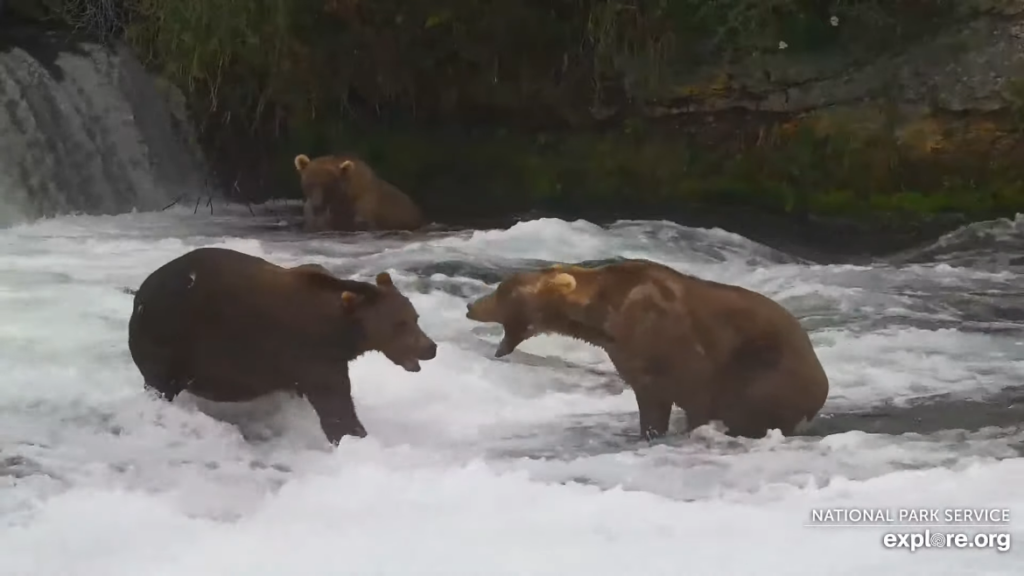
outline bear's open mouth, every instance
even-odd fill
[[[399,364],[402,368],[409,372],[419,372],[421,369],[420,362],[415,359],[407,359]]]

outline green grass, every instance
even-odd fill
[[[790,118],[755,119],[752,126],[723,118],[716,129],[698,125],[675,130],[627,116],[610,131],[593,128],[589,110],[624,104],[624,93],[637,97],[678,92],[680,76],[758,53],[776,53],[784,41],[787,53],[876,53],[900,46],[960,18],[972,3],[947,0],[900,2],[878,0],[47,0],[44,6],[17,0],[39,13],[60,16],[77,27],[106,35],[119,29],[148,65],[186,92],[209,155],[227,172],[260,168],[276,195],[298,195],[292,161],[295,153],[320,154],[349,150],[361,153],[383,174],[437,213],[499,213],[510,210],[657,207],[680,210],[689,204],[738,206],[782,213],[907,218],[954,211],[978,216],[1024,208],[1023,175],[1011,162],[994,163],[969,150],[944,155],[901,149],[890,127],[865,136],[840,129],[827,137],[799,122],[795,131],[783,129]],[[753,137],[760,128],[772,136],[765,142]],[[235,160],[225,152],[246,148]]]
[[[980,219],[1024,210],[1024,169],[1009,161],[978,174],[972,165],[956,167],[947,158],[899,154],[897,163],[890,160],[891,150],[872,139],[866,145],[834,135],[827,143],[804,135],[732,151],[706,146],[669,131],[647,130],[640,135],[617,132],[602,133],[578,131],[542,135],[479,130],[471,134],[451,130],[352,128],[317,153],[332,150],[352,150],[364,155],[384,177],[401,187],[434,213],[498,214],[528,209],[560,209],[584,212],[598,208],[610,210],[682,210],[691,205],[750,208],[772,213],[890,219],[895,222],[923,219],[950,212]],[[971,177],[957,177],[956,169],[972,171]],[[293,186],[294,175],[288,173],[285,186]]]

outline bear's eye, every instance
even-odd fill
[[[396,332],[401,331],[407,330],[411,323],[407,320],[401,320],[396,323],[393,328]]]

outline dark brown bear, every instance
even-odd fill
[[[345,156],[322,156],[311,160],[306,154],[298,154],[293,161],[300,176],[304,199],[304,219],[306,229],[310,231],[331,230],[343,231],[366,230],[416,230],[425,224],[421,211],[411,198],[388,182],[382,179],[363,161]]]
[[[636,392],[642,436],[649,439],[666,434],[673,404],[685,410],[689,431],[716,419],[723,422],[732,436],[762,437],[772,428],[790,436],[799,422],[812,420],[825,402],[829,388],[828,379],[802,326],[787,310],[769,298],[743,288],[695,278],[648,260],[632,260],[591,269],[558,266],[538,271],[515,274],[501,282],[496,290],[469,304],[467,317],[473,321],[502,323],[505,332],[495,356],[504,357],[529,337],[544,333],[563,334],[604,348],[624,381]]]
[[[435,358],[436,344],[418,327],[418,314],[408,299],[397,290],[387,272],[378,275],[374,284],[336,278],[316,263],[286,269],[262,259],[231,250],[216,248],[199,248],[163,265],[146,278],[136,293],[129,328],[129,350],[148,387],[171,401],[183,390],[212,401],[227,402],[248,401],[275,391],[293,391],[305,397],[316,411],[327,440],[336,445],[344,435],[366,436],[353,405],[347,364],[368,351],[378,351],[409,372],[420,371],[420,362]]]

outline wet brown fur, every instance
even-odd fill
[[[502,323],[506,333],[495,356],[505,356],[531,336],[549,332],[576,338],[605,349],[622,378],[636,393],[642,435],[650,439],[666,433],[673,404],[686,411],[689,430],[719,419],[733,436],[763,437],[771,428],[789,436],[802,420],[810,421],[824,404],[830,384],[804,328],[786,309],[769,298],[743,288],[695,278],[648,260],[632,260],[595,268],[557,266],[544,270],[516,274],[504,280],[495,291],[469,304],[467,316],[474,321]]]
[[[304,216],[305,228],[310,231],[332,230],[341,231],[370,230],[416,230],[425,224],[421,210],[410,197],[388,182],[378,176],[367,163],[354,157],[339,155],[310,158],[304,154],[298,154],[293,162],[299,175],[304,197]]]
[[[247,401],[280,390],[297,392],[311,402],[329,441],[336,445],[344,435],[366,436],[353,404],[347,364],[366,352],[377,350],[408,371],[419,371],[419,361],[433,359],[437,345],[418,328],[418,315],[409,300],[396,289],[387,273],[378,274],[375,284],[336,278],[321,265],[311,264],[285,268],[256,257],[227,249],[199,248],[163,265],[147,277],[136,293],[129,328],[129,350],[148,387],[170,401],[185,389],[196,396],[219,402]]]

